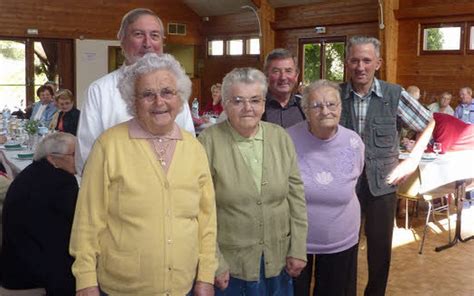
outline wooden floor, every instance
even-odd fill
[[[437,215],[438,223],[430,222],[422,254],[417,254],[424,227],[426,212],[421,210],[417,218],[413,218],[412,229],[404,229],[405,221],[403,217],[397,219],[398,226],[394,230],[392,261],[389,280],[386,295],[421,295],[425,296],[438,295],[461,296],[474,296],[474,239],[464,243],[459,243],[455,246],[441,252],[435,252],[434,248],[447,242],[448,236],[446,215]],[[362,237],[360,242],[358,276],[358,295],[362,295],[367,279],[367,271],[365,237]],[[465,206],[462,218],[462,238],[474,235],[474,203],[469,207]],[[456,215],[451,213],[451,226],[454,233]]]

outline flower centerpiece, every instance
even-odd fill
[[[24,127],[24,129],[28,135],[27,145],[27,149],[31,151],[34,151],[36,144],[39,140],[38,135],[38,130],[40,123],[38,120],[30,120],[28,121],[27,121]]]
[[[28,135],[33,136],[31,135],[36,135],[38,131],[39,123],[41,123],[37,120],[30,120],[28,121],[27,121],[24,128]]]

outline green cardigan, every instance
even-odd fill
[[[265,261],[265,274],[267,278],[277,276],[286,265],[286,258],[290,256],[306,261],[307,215],[303,184],[300,176],[294,147],[290,138],[284,129],[271,123],[261,122],[260,126],[263,130],[263,164],[261,193],[259,194],[249,169],[232,137],[230,124],[226,121],[211,127],[202,132],[199,139],[204,146],[208,157],[216,194],[217,215],[219,267],[216,274],[229,270],[232,277],[248,281],[255,281],[259,279],[260,259],[263,254]]]

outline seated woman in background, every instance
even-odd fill
[[[450,106],[450,102],[452,98],[451,94],[447,92],[443,92],[440,97],[438,102],[431,103],[428,107],[428,109],[433,112],[446,113],[444,114],[454,115],[454,111],[452,107]]]
[[[223,103],[228,119],[204,130],[198,138],[206,150],[216,193],[218,236],[217,234],[219,266],[215,279],[216,295],[236,296],[240,295],[253,296],[283,295],[288,296],[293,295],[292,277],[297,277],[306,264],[306,243],[307,225],[303,183],[300,176],[293,144],[287,133],[280,126],[260,121],[264,111],[267,86],[266,77],[261,71],[251,68],[236,68],[226,75],[223,81]]]
[[[50,86],[42,85],[37,89],[36,93],[40,100],[39,102],[34,103],[32,107],[32,111],[31,116],[28,118],[32,120],[37,120],[41,122],[44,126],[48,127],[54,115],[57,110],[53,99],[54,91]]]
[[[109,295],[187,295],[194,288],[194,295],[212,295],[216,260],[216,219],[214,193],[205,151],[193,135],[179,128],[174,120],[187,101],[191,92],[191,82],[178,62],[169,54],[157,55],[149,52],[134,64],[126,68],[118,84],[120,92],[134,118],[107,130],[96,141],[87,161],[82,179],[77,208],[71,236],[71,253],[75,258],[73,272],[76,278],[77,295],[99,295],[99,290]]]
[[[74,99],[71,91],[67,89],[62,89],[55,93],[57,94],[55,96],[56,105],[59,111],[55,115],[51,123],[50,128],[58,131],[65,132],[76,135],[80,112],[74,105]]]
[[[78,186],[75,176],[74,156],[75,150],[75,137],[66,133],[54,133],[45,137],[38,145],[34,155],[33,163],[27,167],[14,179],[9,188],[5,199],[3,211],[3,244],[0,256],[1,264],[0,268],[2,285],[4,289],[0,288],[0,295],[14,295],[15,290],[35,289],[40,288],[46,290],[46,295],[75,295],[75,282],[71,270],[73,259],[68,252],[69,240],[78,190]]]
[[[312,295],[336,295],[341,296],[356,295],[357,264],[360,221],[360,206],[356,191],[357,181],[363,170],[364,164],[364,144],[358,134],[338,124],[341,114],[341,102],[339,86],[335,83],[325,80],[320,80],[312,83],[304,89],[301,106],[305,113],[307,120],[287,129],[295,145],[299,166],[304,184],[308,215],[308,226],[307,253],[308,263],[300,276],[295,281],[295,295],[307,296],[311,295],[310,289],[313,271],[313,262],[315,262],[315,287]]]
[[[223,108],[221,102],[221,84],[219,83],[215,83],[217,84],[212,85],[211,89],[212,97],[212,101],[208,101],[208,102],[205,107],[201,110],[200,109],[201,113],[200,115],[204,115],[208,114],[217,117],[220,115],[223,110]]]

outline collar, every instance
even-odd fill
[[[255,136],[248,138],[246,138],[242,136],[233,128],[228,120],[226,120],[226,123],[228,126],[229,127],[232,138],[235,142],[249,142],[255,140],[263,141],[263,127],[260,122],[259,124],[259,127],[257,132]]]
[[[375,93],[375,97],[382,98],[382,92],[379,80],[378,79],[374,77],[374,79],[370,91],[369,89],[369,94]],[[355,91],[353,90],[351,82],[350,82],[346,84],[346,88],[345,97],[343,98],[344,100],[349,99],[355,94]]]
[[[287,108],[298,104],[296,100],[296,94],[291,94],[290,98],[286,106],[285,107],[281,107],[281,105],[274,97],[270,92],[268,92],[266,98],[267,102],[266,103],[267,105],[271,105],[273,107]]]
[[[129,133],[129,137],[133,139],[154,139],[156,138],[172,140],[181,140],[183,139],[181,131],[177,125],[178,124],[174,123],[171,132],[163,136],[156,136],[151,134],[144,129],[143,129],[136,118],[133,118],[128,121]]]

